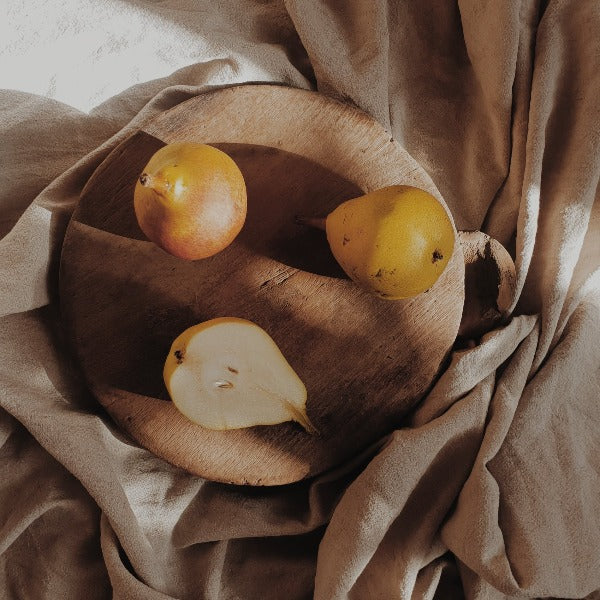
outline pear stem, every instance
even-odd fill
[[[266,394],[266,395],[276,399],[283,403],[286,408],[289,412],[292,420],[300,424],[308,433],[317,437],[320,437],[320,431],[313,425],[305,411],[298,408],[286,398],[276,393],[274,393],[260,385],[255,385],[253,386]]]
[[[299,224],[324,230],[326,229],[326,217],[309,217],[300,215],[296,215],[294,221]]]
[[[164,195],[168,193],[171,187],[170,182],[159,175],[157,176],[144,172],[139,176],[139,181],[142,186],[151,188],[160,195]]]
[[[317,437],[320,437],[320,432],[314,425],[310,420],[307,414],[299,409],[290,402],[286,400],[286,405],[293,416],[293,420],[300,424],[306,431],[308,433]]]
[[[140,175],[139,180],[140,184],[145,187],[150,187],[152,183],[152,176],[144,172]]]

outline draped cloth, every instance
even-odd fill
[[[0,28],[0,158],[0,598],[251,599],[565,598],[600,598],[600,201],[600,5],[593,0],[319,1],[237,0],[64,0],[58,4],[7,0]],[[431,177],[448,204],[458,229],[480,229],[503,243],[516,261],[518,291],[509,323],[456,350],[434,386],[401,427],[370,450],[334,470],[307,481],[269,489],[206,482],[159,459],[118,429],[89,393],[63,333],[57,309],[57,271],[63,235],[83,185],[110,150],[154,116],[192,96],[220,87],[248,82],[271,82],[317,91],[354,104],[378,120]]]

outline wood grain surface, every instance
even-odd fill
[[[209,479],[240,484],[273,485],[301,480],[338,465],[394,429],[432,383],[457,335],[464,301],[464,262],[459,242],[445,272],[431,290],[407,301],[385,301],[362,291],[343,274],[332,256],[323,233],[294,223],[297,213],[323,216],[345,200],[385,185],[401,183],[419,186],[441,197],[428,177],[378,123],[361,111],[317,93],[270,85],[245,85],[207,93],[168,110],[116,148],[90,178],[68,228],[61,259],[60,290],[63,320],[89,385],[113,419],[141,445],[177,466]],[[188,326],[217,316],[237,316],[254,321],[271,335],[308,389],[307,412],[322,434],[314,437],[294,423],[226,431],[211,431],[187,421],[168,399],[161,371],[172,340]],[[134,183],[152,154],[165,143],[183,140],[211,143],[230,154],[240,167],[248,188],[248,217],[240,235],[229,248],[209,259],[192,262],[176,259],[145,239],[136,222],[132,204]]]

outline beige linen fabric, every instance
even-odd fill
[[[333,1],[78,0],[39,4],[8,0],[0,28],[0,128],[0,320],[0,598],[247,599],[362,599],[599,597],[600,578],[600,204],[597,200],[600,171],[600,5],[593,0]],[[147,119],[193,95],[224,85],[258,81],[273,82],[317,90],[354,103],[378,119],[429,173],[449,204],[459,229],[483,229],[504,243],[516,259],[519,291],[513,319],[465,349],[458,349],[432,390],[400,429],[351,463],[308,482],[266,489],[220,485],[187,474],[140,448],[116,428],[86,390],[60,328],[55,294],[61,238],[82,186],[109,151]]]

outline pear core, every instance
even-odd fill
[[[200,323],[187,329],[174,340],[166,360],[163,373],[166,387],[176,408],[191,421],[209,429],[224,430],[297,421],[308,433],[317,434],[316,429],[306,414],[307,391],[303,383],[284,357],[276,343],[262,328],[248,320],[232,317],[222,317]]]

